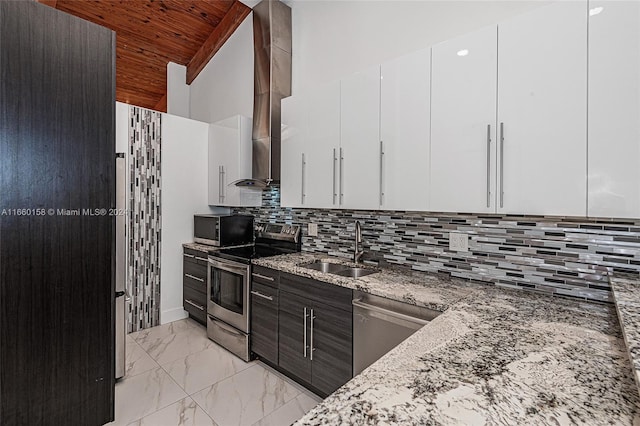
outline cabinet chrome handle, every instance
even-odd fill
[[[332,185],[333,191],[333,200],[332,204],[336,205],[336,198],[337,194],[336,187],[336,163],[337,161],[336,150],[334,147],[333,152],[333,187]]]
[[[185,274],[185,276],[194,280],[196,280],[200,282],[203,282],[204,284],[204,279],[200,278],[197,277],[189,274]]]
[[[310,360],[313,361],[314,344],[313,340],[314,328],[314,318],[315,320],[314,312],[314,308],[309,311],[311,312],[310,317]]]
[[[343,190],[343,180],[344,172],[343,174],[344,168],[344,161],[343,148],[340,148],[340,176],[339,189],[340,193],[339,200],[339,204],[342,205],[343,203],[343,195],[344,197]]]
[[[257,291],[251,291],[251,295],[252,294],[261,298],[271,301],[273,301],[273,297],[272,296],[268,296],[261,293]]]
[[[487,186],[487,194],[486,205],[488,209],[490,206],[490,165],[491,137],[491,126],[490,123],[487,127],[487,137],[486,141],[487,145],[487,157],[486,159],[487,163],[486,167],[487,167],[486,172]]]
[[[500,207],[503,208],[504,206],[504,124],[502,121],[500,124]]]
[[[304,314],[303,324],[304,328],[303,335],[303,355],[306,359],[307,355],[307,309],[308,308],[304,307],[304,311],[303,316]]]
[[[190,254],[184,253],[183,256],[189,258],[195,258],[195,256]]]
[[[222,167],[223,166],[219,165],[219,202],[222,202]]]
[[[226,195],[225,192],[225,187],[224,183],[225,175],[224,165],[222,166],[221,167],[221,197],[223,202]]]
[[[252,276],[258,278],[259,278],[273,282],[275,280],[273,279],[275,278],[271,277],[256,273],[252,273]]]
[[[204,311],[204,307],[197,304],[191,301],[192,300],[185,299],[185,303],[186,303],[202,311]]]
[[[204,258],[198,257],[196,255],[195,259],[198,260],[206,262],[209,260],[206,258]]]
[[[383,172],[384,154],[384,150],[383,141],[380,141],[380,159],[379,182],[380,188],[379,203],[381,207],[383,204],[383,198],[384,194],[383,189]]]
[[[304,204],[305,200],[305,168],[306,164],[305,159],[305,155],[306,154],[302,153],[301,174],[301,204],[305,205]]]

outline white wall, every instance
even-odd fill
[[[191,118],[210,123],[217,122],[237,114],[253,117],[253,77],[254,73],[253,46],[253,21],[252,14],[249,14],[242,23],[191,84],[190,89],[190,102]]]
[[[128,137],[129,127],[128,121],[129,117],[129,105],[121,102],[116,102],[116,153],[127,153],[128,151],[129,141]]]
[[[161,209],[162,215],[160,320],[163,324],[186,317],[187,313],[182,308],[183,282],[183,268],[182,243],[193,242],[193,214],[217,212],[207,205],[208,130],[209,124],[167,114],[162,114],[162,188]]]
[[[545,5],[548,1],[511,0],[507,1],[426,1],[333,1],[293,0],[284,2],[292,8],[293,54],[293,92],[320,85],[381,62],[500,21],[533,8]],[[207,122],[214,122],[238,114],[253,116],[253,46],[252,15],[249,15],[191,85],[191,118]],[[246,1],[251,7],[256,2]]]
[[[186,83],[186,66],[181,65],[171,62],[167,63],[167,113],[188,118],[190,117],[190,87]]]

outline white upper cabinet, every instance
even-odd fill
[[[432,55],[431,166],[431,210],[446,212],[495,212],[496,164],[496,97],[497,75],[497,28],[493,26],[433,46]]]
[[[589,64],[588,177],[588,216],[599,217],[640,218],[640,1],[594,1],[589,2]]]
[[[304,149],[305,157],[304,181],[305,207],[316,208],[330,208],[338,206],[338,156],[340,145],[340,81],[335,81],[309,93],[306,98],[308,102],[306,110],[308,114],[307,126],[308,134]]]
[[[338,165],[339,171],[338,188],[339,207],[351,209],[378,209],[380,194],[380,149],[379,119],[380,107],[380,66],[375,66],[341,80],[341,86],[340,107],[341,111],[340,134],[341,144],[338,155]]]
[[[380,144],[379,148],[380,162],[380,208],[386,210],[429,210],[429,151],[430,129],[430,107],[431,49],[426,49],[392,60],[381,65],[380,95]]]
[[[318,89],[286,98],[282,100],[282,146],[281,157],[282,161],[281,182],[281,205],[287,207],[324,208],[338,207],[338,155],[340,147],[340,82],[336,81]]]
[[[515,18],[498,25],[498,145],[498,213],[506,213],[586,216],[587,140],[587,1],[560,1]]]
[[[233,183],[240,179],[250,179],[252,174],[252,156],[251,119],[243,116],[235,116],[228,119],[212,124],[209,129],[209,149],[208,153],[209,161],[209,205],[220,206],[261,206],[261,191],[252,189],[236,187]]]
[[[306,113],[306,101],[304,97],[298,96],[291,96],[286,98],[282,99],[281,106],[282,127],[281,140],[281,182],[280,186],[281,196],[281,206],[286,207],[301,207],[304,201],[303,190],[303,180],[302,176],[303,172],[302,162],[303,158],[303,145],[306,139],[307,132]]]

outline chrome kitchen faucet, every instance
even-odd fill
[[[362,237],[362,232],[360,222],[356,220],[355,227],[355,242],[354,259],[354,263],[359,263],[364,253]]]

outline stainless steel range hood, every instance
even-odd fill
[[[281,99],[291,95],[291,8],[279,1],[264,0],[253,8],[254,52],[254,99],[252,143],[252,179],[247,179],[236,182],[237,186],[261,188],[280,181],[281,129]]]

